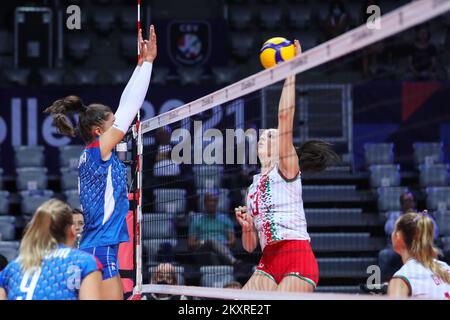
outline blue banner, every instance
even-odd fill
[[[116,110],[123,88],[122,86],[101,86],[97,87],[56,87],[0,89],[0,142],[2,166],[7,174],[14,174],[15,170],[13,146],[27,145],[31,146],[40,145],[45,146],[46,165],[50,173],[57,174],[59,170],[59,164],[58,160],[59,152],[58,148],[70,144],[84,144],[80,138],[72,138],[58,134],[56,129],[52,124],[52,116],[43,113],[44,109],[49,106],[56,100],[72,94],[80,97],[86,105],[93,103],[100,103],[110,106],[112,110]],[[188,121],[172,124],[173,129],[182,126],[193,132],[195,119],[203,122],[203,130],[210,128],[217,128],[221,129],[251,126],[257,128],[259,124],[259,106],[257,98],[250,101],[244,99],[232,102],[224,106],[219,106],[192,117]],[[177,88],[151,86],[141,110],[141,119],[144,120],[165,112],[212,92],[219,88],[209,87],[175,87]]]

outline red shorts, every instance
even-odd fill
[[[283,240],[269,245],[264,248],[262,257],[256,271],[268,276],[278,284],[279,284],[284,277],[289,275],[296,276],[316,287],[319,279],[319,274],[318,265],[309,241],[305,240]]]

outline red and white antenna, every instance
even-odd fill
[[[142,288],[142,246],[141,231],[142,209],[142,201],[141,197],[142,187],[142,137],[140,117],[140,109],[137,115],[137,120],[135,126],[136,130],[137,150],[137,161],[136,165],[137,189],[135,193],[136,197],[135,201],[137,201],[136,209],[137,213],[134,238],[135,242],[135,251],[136,261],[135,259],[136,267],[136,280],[134,293],[139,299]],[[137,30],[138,34],[141,29],[140,16],[140,5],[141,1],[137,0]],[[140,50],[139,41],[137,41],[138,62],[140,57]]]
[[[140,0],[137,0],[137,29],[138,35],[141,28],[140,13]],[[137,49],[138,61],[140,57],[140,52],[139,41],[137,43]]]

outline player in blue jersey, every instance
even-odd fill
[[[87,145],[80,158],[79,169],[79,184],[80,200],[85,220],[85,225],[81,240],[80,249],[93,254],[99,259],[103,266],[102,298],[110,300],[117,299],[123,299],[122,283],[119,275],[118,256],[118,247],[120,243],[129,241],[126,218],[129,208],[126,180],[126,167],[118,158],[115,151],[116,145],[123,139],[144,101],[151,77],[153,62],[157,54],[156,33],[152,25],[149,32],[150,36],[149,40],[143,40],[141,30],[139,34],[140,58],[131,78],[122,94],[117,111],[114,115],[109,107],[101,104],[84,105],[79,97],[71,96],[55,101],[45,112],[52,113],[55,126],[59,129],[60,133],[75,136],[77,132],[67,116],[72,113],[79,113],[78,132]]]
[[[101,298],[100,290],[101,284],[101,266],[94,256],[76,249],[71,249],[77,236],[73,223],[71,207],[59,200],[51,199],[41,205],[36,211],[21,242],[18,258],[10,262],[0,275],[0,299],[19,300],[93,300]]]

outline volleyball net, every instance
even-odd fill
[[[172,294],[215,299],[356,299],[360,283],[365,283],[370,274],[367,268],[377,264],[376,253],[386,245],[383,224],[378,216],[373,192],[355,177],[353,158],[353,128],[352,87],[364,81],[355,82],[344,77],[339,81],[328,82],[329,70],[356,63],[361,57],[363,49],[389,37],[403,35],[411,28],[445,13],[450,9],[450,2],[439,0],[421,0],[412,2],[381,17],[377,29],[363,25],[306,51],[293,59],[251,76],[182,106],[174,105],[172,109],[152,118],[139,122],[133,127],[134,155],[137,161],[136,172],[136,222],[134,230],[136,279],[134,294]],[[254,175],[259,171],[257,148],[258,139],[264,129],[277,127],[279,102],[284,79],[296,74],[296,105],[293,138],[297,146],[310,139],[321,139],[330,142],[341,159],[322,173],[313,175],[302,174],[302,193],[311,245],[319,264],[319,284],[314,294],[279,293],[228,289],[238,282],[243,285],[254,272],[261,256],[259,245],[252,253],[245,251],[241,244],[242,232],[234,214],[234,208],[245,205],[245,195]],[[172,266],[169,273],[176,276],[172,283],[157,266],[167,262]],[[296,36],[302,45],[302,34]]]

